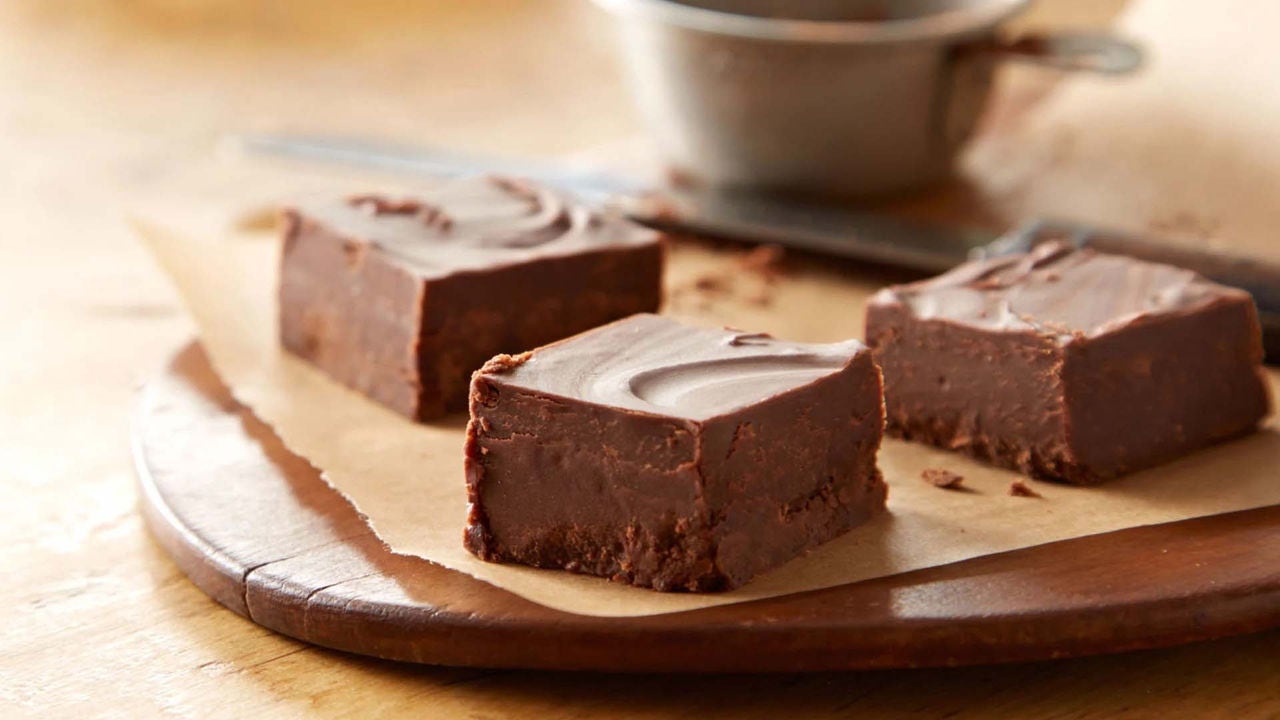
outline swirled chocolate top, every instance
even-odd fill
[[[988,330],[1031,331],[1068,342],[1074,339],[1096,337],[1132,324],[1171,313],[1191,312],[1222,300],[1238,301],[1248,295],[1241,290],[1218,285],[1187,269],[1077,248],[1063,242],[1044,243],[1030,252],[968,263],[929,280],[883,289],[869,301],[874,305],[903,304],[916,318],[944,320]]]
[[[827,344],[787,342],[762,334],[690,326],[658,315],[640,314],[520,356],[495,358],[479,373],[497,375],[514,384],[554,396],[697,421],[706,420],[805,387],[815,381],[840,371],[868,348],[856,340]]]
[[[296,211],[305,221],[322,224],[335,234],[380,250],[416,272],[428,277],[522,262],[536,258],[580,253],[600,248],[658,243],[658,234],[620,216],[602,213],[577,204],[560,193],[519,180],[488,176],[447,180],[409,196],[364,194],[323,202],[305,203]]]

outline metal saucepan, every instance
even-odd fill
[[[930,184],[947,176],[959,149],[973,131],[990,92],[995,66],[1002,60],[1030,61],[1062,69],[1111,74],[1129,73],[1141,64],[1137,47],[1102,32],[1002,37],[1000,24],[1028,7],[1026,0],[594,0],[617,17],[626,62],[639,105],[673,173],[701,182],[810,195],[859,196],[882,195]]]

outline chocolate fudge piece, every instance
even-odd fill
[[[874,461],[884,425],[880,375],[866,347],[855,340],[830,345],[783,342],[764,335],[698,328],[646,313],[522,355],[496,357],[474,375],[466,449],[466,469],[470,506],[464,545],[480,558],[591,574],[659,590],[713,591],[733,588],[866,520],[883,509],[887,490]]]
[[[637,312],[656,310],[659,304],[663,253],[661,237],[620,217],[602,215],[574,205],[555,193],[497,177],[445,181],[413,198],[368,195],[286,209],[280,289],[280,333],[284,347],[318,366],[336,379],[412,418],[426,419],[465,409],[470,374],[495,354],[527,350]]]
[[[957,450],[1039,477],[1086,485],[1163,462],[1214,442],[1248,433],[1268,411],[1268,394],[1260,366],[1262,354],[1258,318],[1249,294],[1213,283],[1184,269],[1049,242],[1026,254],[969,263],[934,279],[884,289],[871,299],[867,313],[867,337],[884,374],[889,433]]]

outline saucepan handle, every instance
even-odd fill
[[[1026,33],[1011,39],[990,40],[982,45],[981,52],[996,59],[1030,63],[1065,71],[1078,71],[1112,75],[1130,74],[1142,66],[1144,52],[1134,43],[1104,31],[1073,31],[1075,32]]]
[[[1075,32],[1026,33],[1014,38],[992,37],[955,46],[950,57],[950,79],[941,86],[947,95],[941,106],[945,108],[941,126],[941,137],[949,152],[954,153],[973,133],[991,91],[996,64],[1006,61],[1029,63],[1069,72],[1079,71],[1107,75],[1122,75],[1132,73],[1142,66],[1143,52],[1137,45],[1105,31],[1073,31]]]

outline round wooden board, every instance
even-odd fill
[[[322,481],[314,467],[285,449],[271,430],[234,401],[211,369],[202,350],[196,344],[186,347],[142,394],[135,420],[134,440],[143,511],[156,538],[196,584],[220,603],[270,629],[319,645],[388,659],[448,665],[613,671],[726,672],[803,671],[955,665],[1044,659],[1169,645],[1280,626],[1280,506],[1082,538],[819,591],[682,613],[634,618],[595,618],[556,611],[420,559],[394,555],[373,536],[351,505]]]

